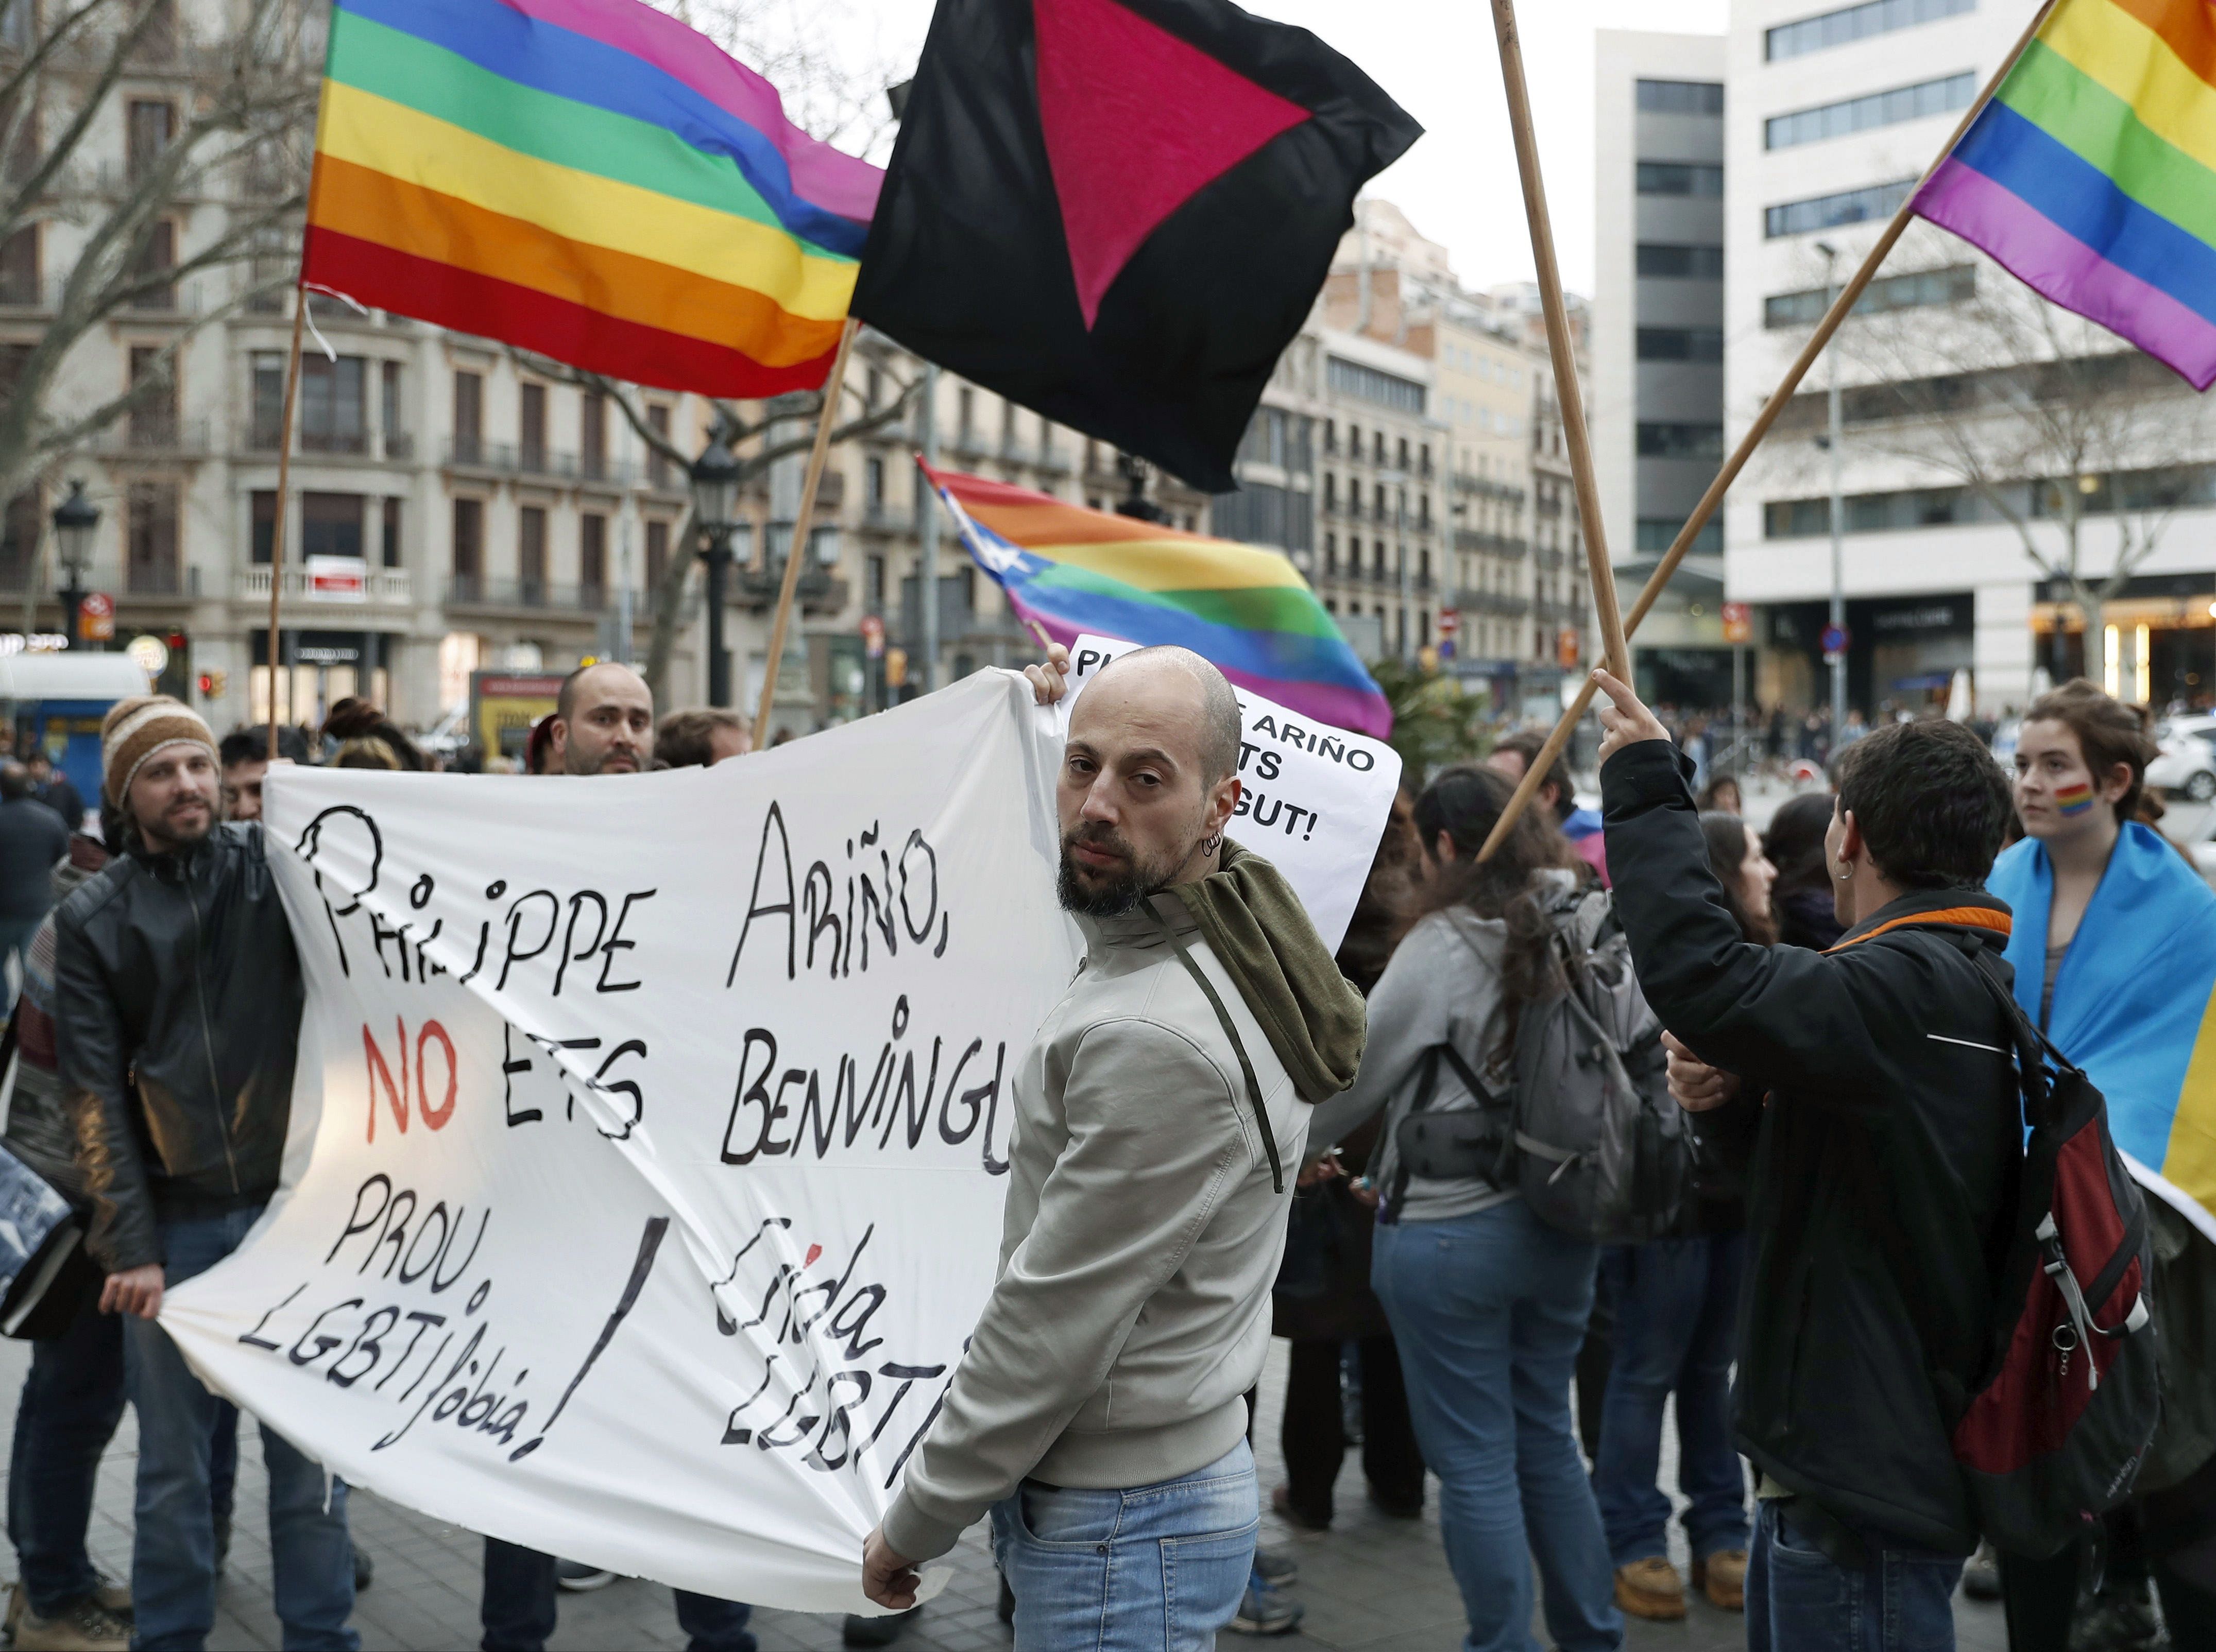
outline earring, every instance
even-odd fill
[[[1216,853],[1222,845],[1223,839],[1223,834],[1219,832],[1215,835],[1203,840],[1201,846],[1203,854],[1211,856]]]
[[[1853,866],[1850,863],[1836,872],[1835,875],[1838,881],[1850,881],[1853,874]]]

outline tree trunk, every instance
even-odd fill
[[[672,538],[670,561],[659,587],[655,591],[651,634],[644,678],[658,711],[675,709],[669,695],[668,679],[676,638],[686,606],[688,584],[695,558],[693,519],[689,511]]]
[[[2084,675],[2096,685],[2104,687],[2108,678],[2103,602],[2094,588],[2080,584],[2074,593],[2084,629]]]

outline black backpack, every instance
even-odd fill
[[[1973,964],[2011,1026],[2028,1136],[2013,1233],[2000,1279],[1985,1378],[1972,1393],[1951,1437],[1987,1536],[2003,1551],[2038,1559],[2054,1554],[2128,1495],[2160,1420],[2156,1329],[2147,1293],[2153,1263],[2145,1201],[2113,1143],[2102,1092],[2041,1034],[2010,993],[1989,955],[1979,953]]]

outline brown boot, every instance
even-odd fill
[[[1745,1581],[1748,1557],[1744,1550],[1728,1550],[1716,1552],[1693,1563],[1693,1587],[1702,1590],[1712,1605],[1726,1611],[1744,1611]]]
[[[48,1619],[28,1606],[15,1625],[13,1645],[21,1652],[127,1652],[132,1637],[131,1626],[87,1597],[76,1600]]]
[[[1665,1557],[1649,1557],[1616,1569],[1615,1595],[1616,1604],[1626,1613],[1646,1619],[1667,1621],[1683,1619],[1687,1611],[1682,1581]]]

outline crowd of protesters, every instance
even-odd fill
[[[1086,936],[1086,962],[1018,1076],[1001,1273],[946,1398],[863,1559],[864,1589],[894,1617],[847,1620],[848,1644],[888,1644],[917,1607],[918,1569],[986,1516],[1019,1648],[1209,1647],[1217,1629],[1283,1634],[1302,1621],[1293,1557],[1255,1545],[1263,1502],[1250,1446],[1256,1386],[1271,1335],[1290,1343],[1275,1513],[1296,1531],[1328,1532],[1352,1434],[1370,1504],[1389,1519],[1420,1518],[1431,1478],[1471,1652],[1529,1646],[1535,1606],[1562,1652],[1620,1647],[1627,1618],[1682,1618],[1690,1590],[1745,1617],[1754,1652],[1890,1652],[1953,1644],[1951,1599],[1982,1534],[1948,1432],[1984,1373],[2024,1148],[2011,1031],[1979,974],[2005,958],[2023,1010],[2070,1060],[2092,1062],[2131,1035],[2112,986],[2161,992],[2145,909],[2216,927],[2216,897],[2151,826],[2145,716],[2079,682],[2030,707],[2007,776],[1975,732],[1938,718],[1820,730],[1835,789],[1793,796],[1757,832],[1700,719],[1673,729],[1604,673],[1599,809],[1579,806],[1569,766],[1530,731],[1409,787],[1395,805],[1343,943],[1328,955],[1282,877],[1225,834],[1237,800],[1238,705],[1220,673],[1181,649],[1127,654],[1077,703],[1058,782],[1062,901]],[[237,1413],[202,1388],[155,1318],[164,1291],[236,1249],[277,1187],[303,985],[260,832],[269,731],[215,735],[187,706],[150,696],[107,717],[98,826],[50,765],[0,761],[0,970],[21,987],[6,1033],[12,1099],[0,1143],[88,1215],[87,1262],[64,1321],[37,1342],[17,1414],[7,1519],[21,1569],[6,1626],[21,1652],[203,1647],[229,1543]],[[2131,1496],[2060,1557],[1980,1554],[1967,1580],[2004,1597],[2012,1652],[2152,1645],[2158,1602],[2171,1646],[2216,1649],[2216,1244],[2159,1200],[2148,1200],[2166,1409]],[[1565,935],[1615,934],[1659,1034],[1689,1174],[1639,1244],[1598,1243],[1548,1218],[1488,1123],[1531,1064],[1518,1043],[1561,992]],[[528,774],[612,777],[745,756],[747,724],[713,709],[663,717],[636,672],[606,664],[574,672],[521,756]],[[345,1485],[265,1430],[275,1602],[287,1649],[348,1649],[368,1563],[350,1542]],[[488,1538],[480,1614],[485,1652],[532,1652],[554,1633],[559,1592],[609,1581],[593,1569]],[[276,762],[418,771],[438,764],[376,706],[345,700],[317,730],[280,729]],[[101,1575],[87,1554],[95,1471],[128,1402],[140,1420],[134,1553],[129,1584]],[[695,1652],[752,1652],[748,1606],[678,1591],[677,1624]],[[1661,1435],[1673,1416],[1686,1576],[1672,1563]],[[1544,762],[1530,809],[1480,859],[1517,786]],[[1043,701],[1065,691],[1060,654],[1029,673]]]

